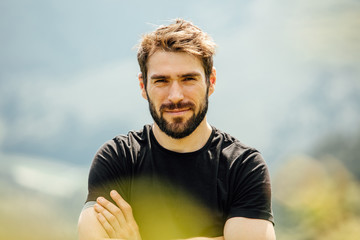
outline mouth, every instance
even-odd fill
[[[172,103],[164,104],[160,107],[160,113],[163,114],[167,115],[171,117],[178,118],[183,117],[190,112],[194,111],[195,107],[195,106],[193,103],[189,102],[181,102],[176,104]]]
[[[169,114],[173,116],[181,116],[185,114],[191,110],[190,108],[185,108],[187,109],[173,109],[169,110],[169,109],[164,110],[164,113]]]

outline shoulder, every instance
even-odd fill
[[[243,143],[233,136],[228,133],[222,131],[213,127],[214,131],[214,137],[212,142],[220,152],[220,157],[224,158],[231,166],[236,162],[237,164],[241,163],[242,164],[246,164],[249,160],[254,161],[259,163],[264,161],[259,151],[255,148],[249,146]]]
[[[143,129],[135,131],[129,131],[127,135],[119,135],[113,138],[110,142],[111,142],[120,146],[131,149],[131,148],[135,148],[135,149],[147,144],[150,138],[151,125],[144,125]]]
[[[102,156],[107,159],[109,158],[113,159],[120,156],[125,157],[132,156],[136,155],[136,153],[141,151],[144,147],[144,146],[148,145],[151,126],[146,124],[141,130],[136,130],[130,131],[126,134],[121,134],[116,136],[112,139],[104,143],[98,150],[96,154],[98,156]]]

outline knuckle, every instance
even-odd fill
[[[109,203],[103,203],[102,206],[103,209],[108,209],[109,207]]]
[[[115,232],[113,228],[108,228],[107,231],[108,233],[111,237],[115,235]]]
[[[121,214],[121,210],[118,208],[117,207],[114,211],[114,214],[119,215],[117,214]]]
[[[130,205],[126,203],[124,203],[122,204],[122,208],[124,211],[131,212],[132,210],[132,209]]]
[[[108,219],[110,220],[108,221],[114,222],[116,219],[114,215],[110,215]]]
[[[99,215],[98,213],[97,218],[101,223],[104,223],[106,221],[102,215],[100,213]]]

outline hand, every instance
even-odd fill
[[[111,202],[100,196],[97,200],[97,204],[94,205],[94,208],[97,213],[97,217],[99,221],[111,239],[134,240],[142,240],[139,231],[138,226],[133,216],[131,206],[117,193],[118,192],[114,190],[109,193],[111,197],[117,205],[117,206]]]

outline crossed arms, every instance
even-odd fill
[[[79,240],[103,240],[107,239],[128,240],[141,240],[138,226],[133,216],[131,206],[115,191],[111,191],[110,195],[116,204],[116,205],[102,197],[99,197],[96,204],[92,207],[87,208],[83,210],[80,216],[78,226]],[[220,236],[215,238],[209,238],[201,237],[191,238],[191,240],[245,240],[275,240],[275,235],[272,223],[266,220],[245,218],[241,217],[234,217],[236,218],[231,218],[225,223],[224,232],[223,231],[224,236]]]

